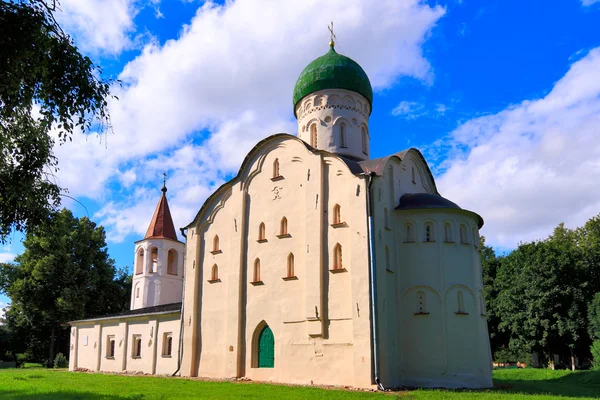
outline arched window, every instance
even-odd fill
[[[261,223],[259,226],[258,239],[259,241],[263,241],[266,240],[265,237],[265,224],[261,222]]]
[[[158,271],[158,249],[155,247],[153,247],[150,252],[151,258],[150,268],[149,272],[152,273],[157,273]]]
[[[474,246],[477,248],[479,247],[479,240],[477,230],[473,225],[472,229],[472,233],[473,241]]]
[[[426,297],[424,292],[422,291],[418,291],[417,294],[417,301],[418,309],[417,314],[428,314],[426,304]]]
[[[171,275],[176,275],[178,274],[177,270],[178,262],[178,253],[175,249],[170,249],[168,252],[168,262],[167,273]]]
[[[341,208],[339,204],[336,204],[333,209],[333,223],[334,225],[339,224],[341,224]]]
[[[468,235],[467,230],[465,225],[460,225],[460,240],[462,244],[468,244]]]
[[[273,163],[273,178],[276,178],[280,176],[279,167],[279,162],[277,158],[276,158]]]
[[[219,275],[217,263],[212,266],[211,275],[211,281],[218,281],[219,279]]]
[[[286,217],[283,217],[280,223],[280,236],[288,235],[288,222]]]
[[[135,292],[135,297],[139,299],[140,293],[139,283],[136,283]]]
[[[290,253],[287,258],[287,277],[290,278],[294,277],[295,276],[294,267],[294,255],[291,253]]]
[[[445,241],[448,242],[452,242],[452,233],[451,226],[449,223],[445,223],[444,226]]]
[[[334,264],[333,269],[343,269],[342,258],[342,246],[338,243],[337,243],[334,248]]]
[[[458,291],[457,294],[457,306],[458,310],[457,313],[461,314],[465,314],[464,301],[464,296],[462,291]]]
[[[213,252],[219,252],[220,250],[219,236],[217,235],[215,235],[213,239]]]
[[[411,168],[411,175],[412,183],[415,184],[416,184],[416,182],[415,169],[413,165]]]
[[[255,261],[254,266],[253,282],[259,282],[261,281],[260,270],[260,259],[257,258]]]
[[[433,225],[430,223],[426,223],[425,226],[425,242],[433,242],[435,241]]]
[[[388,209],[386,208],[384,208],[384,225],[386,229],[390,229],[389,220]]]
[[[413,224],[411,223],[407,223],[405,227],[405,233],[406,237],[405,238],[405,242],[414,242],[414,231]]]
[[[346,142],[346,127],[345,123],[341,123],[340,126],[340,147],[344,148],[347,147]]]
[[[386,246],[385,249],[385,255],[386,269],[389,271],[393,271],[392,266],[390,260],[390,252],[388,246]]]
[[[136,259],[136,265],[135,274],[138,275],[143,273],[144,257],[144,251],[143,249],[139,249]]]
[[[362,151],[364,154],[368,154],[368,138],[366,130],[364,126],[362,128],[361,126],[361,131],[362,147]]]
[[[310,143],[312,147],[316,148],[317,146],[317,128],[316,124],[312,124],[310,128]]]

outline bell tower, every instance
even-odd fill
[[[135,250],[134,273],[132,285],[131,304],[131,310],[173,303],[182,302],[184,253],[185,244],[178,240],[169,208],[166,195],[167,189],[165,184],[161,190],[162,194],[158,203],[144,239],[135,242]]]

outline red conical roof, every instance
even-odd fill
[[[166,196],[167,187],[162,187],[162,195],[156,208],[149,227],[144,238],[144,239],[157,238],[170,239],[178,241],[174,225],[169,208]]]

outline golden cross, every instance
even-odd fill
[[[336,35],[335,35],[333,30],[334,24],[332,20],[330,26],[328,26],[328,29],[330,33],[330,45],[332,48],[335,44],[334,38],[335,39],[336,39]]]

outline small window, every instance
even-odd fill
[[[139,298],[140,292],[140,288],[138,287],[136,287],[136,298]]]
[[[219,273],[217,264],[215,264],[212,266],[211,273],[211,281],[218,281],[219,279]]]
[[[472,227],[472,231],[473,243],[476,248],[480,247],[479,246],[479,241],[477,229],[474,227]]]
[[[390,259],[390,252],[388,246],[386,246],[385,249],[385,254],[386,270],[393,272],[393,271]]]
[[[213,252],[220,252],[220,245],[219,236],[217,235],[215,235],[213,239]]]
[[[457,296],[457,309],[458,307],[457,313],[460,314],[465,314],[464,301],[464,296],[462,291],[458,291]]]
[[[281,236],[288,235],[288,222],[286,217],[283,217],[280,223],[280,234]]]
[[[444,226],[445,241],[448,242],[452,242],[452,233],[451,226],[449,223],[445,223]]]
[[[177,270],[178,264],[178,253],[175,249],[170,249],[168,252],[168,262],[167,273],[171,275],[176,275],[178,274]]]
[[[253,282],[261,282],[260,267],[260,259],[257,258],[255,261],[254,266]]]
[[[144,250],[140,248],[137,254],[136,265],[136,275],[142,274],[143,273],[144,257]]]
[[[405,227],[405,243],[406,241],[408,243],[416,241],[414,239],[414,229],[412,223],[407,223]]]
[[[342,246],[338,243],[337,243],[334,248],[334,264],[333,269],[343,269],[342,258]]]
[[[345,148],[347,147],[346,134],[346,127],[345,123],[341,123],[340,128],[340,147]]]
[[[151,249],[151,256],[150,273],[157,273],[158,271],[158,249],[155,247]]]
[[[316,148],[317,146],[317,128],[316,124],[312,124],[310,128],[310,143],[312,147]]]
[[[368,154],[368,138],[366,129],[363,125],[363,127],[361,127],[362,149],[362,151],[364,154]]]
[[[163,343],[162,356],[165,357],[171,357],[172,353],[172,348],[173,340],[172,333],[168,332],[170,333],[164,333],[163,336]]]
[[[411,167],[412,183],[415,184],[416,184],[416,181],[415,170],[414,166]]]
[[[141,356],[142,344],[141,335],[133,335],[132,340],[132,345],[133,343],[132,350],[132,357],[135,358],[140,358]]]
[[[433,225],[430,223],[426,223],[425,226],[425,242],[433,242],[435,241]]]
[[[386,208],[384,208],[384,224],[386,229],[390,229],[389,220],[388,209]]]
[[[486,310],[484,298],[482,294],[480,292],[479,296],[480,308],[480,314],[482,315],[486,315]]]
[[[460,240],[462,244],[469,244],[467,230],[465,225],[461,225],[460,228]]]
[[[295,276],[294,267],[294,256],[291,252],[288,256],[287,261],[287,277],[290,278],[294,277]]]
[[[107,336],[106,356],[106,358],[114,358],[115,356],[115,338],[112,334],[111,336]]]
[[[280,177],[279,164],[279,160],[276,158],[273,163],[273,178],[277,178]]]
[[[422,291],[418,291],[417,294],[417,300],[418,310],[415,314],[428,314],[426,304],[426,296],[424,292]]]
[[[337,225],[342,223],[341,216],[341,206],[338,204],[336,204],[333,209],[333,225]]]
[[[266,240],[265,235],[265,224],[261,222],[260,226],[259,224],[258,240],[260,241],[264,241]]]

